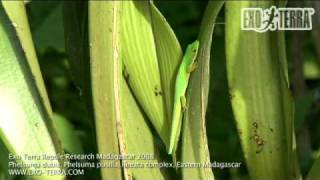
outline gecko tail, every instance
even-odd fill
[[[171,127],[170,140],[169,145],[168,154],[171,155],[175,156],[175,152],[177,148],[180,136],[181,129],[182,115],[183,117],[182,110],[182,98],[176,94],[175,93],[175,98],[172,117]]]
[[[172,127],[170,135],[170,142],[168,152],[169,155],[172,155],[176,145],[175,146],[176,142],[176,138],[175,138],[177,135],[177,128],[178,124],[175,124],[178,122],[172,122]]]
[[[170,137],[170,142],[168,152],[169,155],[174,155],[177,148],[180,137],[181,130],[182,118],[181,113],[178,120],[178,121],[172,123],[172,129]],[[175,128],[175,132],[174,130]]]
[[[174,141],[175,143],[174,137],[174,133],[172,132],[170,136],[170,142],[168,152],[169,155],[172,155],[174,147]]]
[[[170,143],[170,146],[168,152],[169,155],[172,155],[173,147]]]

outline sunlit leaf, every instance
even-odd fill
[[[0,10],[0,80],[0,136],[10,153],[11,153],[22,157],[18,161],[26,164],[35,163],[42,165],[45,163],[52,163],[59,164],[59,160],[48,160],[44,159],[40,160],[29,158],[23,155],[56,155],[59,151],[59,147],[55,146],[54,141],[58,141],[55,136],[50,136],[53,132],[52,126],[47,125],[50,119],[41,98],[27,61],[19,43],[12,25],[5,13],[2,4]],[[49,176],[48,173],[43,173],[42,175],[34,176],[35,179],[63,179],[63,176],[59,175],[55,176]],[[49,169],[59,170],[59,168],[49,168],[39,167],[38,169],[45,171]],[[31,170],[35,168],[25,168]]]
[[[43,101],[50,116],[52,115],[51,105],[50,104],[47,93],[39,66],[31,34],[29,27],[27,16],[24,4],[22,1],[2,1],[4,8],[8,15],[11,22],[16,31],[27,60],[30,67],[40,94]]]
[[[149,2],[145,1],[123,1],[121,9],[121,27],[120,31],[121,35],[121,46],[123,66],[123,73],[128,83],[139,103],[155,128],[166,145],[169,143],[170,127],[170,121],[167,117],[164,99],[163,96],[164,91],[162,85],[160,75],[159,64],[157,58],[157,51],[153,34],[152,25],[152,18],[151,18]]]
[[[229,91],[237,126],[250,175],[252,179],[294,179],[299,177],[299,173],[294,169],[295,155],[295,148],[293,134],[293,103],[290,91],[288,90],[287,71],[285,61],[284,34],[278,31],[274,32],[259,33],[252,31],[243,31],[240,26],[241,18],[241,9],[247,7],[255,7],[268,8],[275,4],[271,1],[243,1],[239,2],[227,2],[226,11],[226,44],[227,66],[229,86]]]
[[[120,118],[120,80],[121,74],[120,70],[119,45],[119,19],[120,1],[89,1],[89,30],[90,52],[90,61],[92,93],[97,139],[98,149],[99,153],[106,154],[123,154],[124,152],[119,152],[119,144],[123,146],[123,142],[119,143],[119,139],[123,140],[123,133],[118,132],[122,129]],[[114,163],[115,168],[102,168],[101,171],[103,179],[113,179],[115,180],[122,179],[122,174],[120,166],[120,160],[102,160],[101,163]]]
[[[127,163],[136,164],[140,165],[140,167],[133,168],[129,168],[129,172],[131,176],[135,179],[167,179],[167,170],[154,167],[146,167],[149,165],[156,165],[163,161],[160,157],[159,147],[155,143],[155,139],[148,124],[146,119],[134,98],[127,85],[124,79],[122,79],[121,88],[121,104],[123,105],[121,108],[121,113],[122,121],[124,129],[124,136],[127,153],[136,157],[131,160],[128,160]]]
[[[57,134],[61,142],[63,149],[70,153],[78,154],[83,153],[83,148],[82,148],[80,140],[72,124],[66,119],[62,116],[58,114],[53,114],[53,118],[54,126],[57,132]]]
[[[178,68],[180,65],[182,58],[182,51],[179,43],[174,33],[165,19],[156,7],[150,2],[150,13],[152,24],[152,29],[154,38],[157,56],[161,78],[161,81],[163,89],[162,95],[163,94],[166,107],[167,117],[170,121],[172,117],[173,101],[175,80]]]

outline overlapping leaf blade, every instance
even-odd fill
[[[128,55],[128,51],[124,51],[123,47],[131,45],[123,41],[123,36],[128,35],[122,29],[118,29],[120,24],[127,20],[126,13],[136,9],[133,2],[128,1],[119,3],[113,2],[89,2],[90,63],[93,101],[96,124],[99,152],[105,154],[109,153],[118,154],[123,154],[145,152],[155,153],[154,144],[151,132],[141,111],[128,90],[126,85],[122,88],[119,82],[122,77],[122,73],[120,73],[121,65],[120,59]],[[128,169],[124,168],[124,174],[126,179],[132,177],[150,177],[158,176],[158,178],[164,178],[159,169],[155,168],[149,172],[140,171],[136,169]],[[102,169],[102,176],[105,178],[110,178],[121,179],[121,174],[120,169]],[[146,60],[137,58],[132,60],[139,62],[136,68],[140,68],[146,63],[151,63]],[[146,12],[137,11],[133,12],[133,17],[137,16],[141,18],[142,14],[149,12],[149,8],[145,8]],[[74,46],[83,45],[84,42],[77,44],[74,40],[78,38],[71,38],[69,43]],[[84,37],[84,32],[78,33],[78,37]],[[75,7],[75,11],[74,15],[78,13],[79,8]],[[136,125],[139,125],[139,131],[136,130]],[[85,73],[83,69],[77,73]],[[152,28],[150,23],[148,26],[149,30]],[[158,160],[149,160],[151,162],[155,162]],[[114,163],[120,163],[120,161],[114,161]],[[76,27],[81,28],[79,23]],[[134,121],[141,121],[138,124]],[[73,63],[72,67],[78,63]],[[137,21],[134,17],[133,22]],[[157,61],[156,58],[151,61]],[[74,17],[79,21],[78,17]],[[118,47],[121,43],[121,48]],[[124,88],[124,91],[119,90]],[[162,101],[161,95],[159,98]],[[75,53],[82,53],[78,51]]]
[[[182,57],[182,51],[179,43],[173,31],[165,19],[160,12],[153,3],[150,3],[150,13],[152,24],[152,28],[156,50],[159,67],[161,77],[161,81],[163,89],[163,94],[166,107],[167,117],[171,123],[173,105],[174,89],[177,71],[181,63]]]
[[[80,140],[78,136],[77,137],[77,133],[74,128],[73,124],[72,124],[64,117],[59,114],[55,114],[54,112],[53,116],[53,120],[54,126],[57,132],[58,136],[61,141],[61,142],[63,149],[69,153],[79,154],[83,153],[83,148]]]
[[[124,79],[122,79],[121,90],[121,104],[126,105],[121,107],[121,113],[122,121],[124,129],[124,135],[126,150],[127,153],[136,157],[131,160],[129,160],[126,162],[137,166],[138,167],[129,168],[130,177],[134,177],[134,179],[167,179],[167,170],[162,170],[159,168],[154,167],[150,167],[150,165],[156,165],[161,162],[159,148],[157,144],[155,144],[155,139],[150,129],[143,113],[139,107],[129,88]]]
[[[168,120],[163,96],[163,90],[160,76],[160,72],[157,57],[155,42],[152,29],[152,21],[150,11],[150,6],[149,2],[143,1],[126,1],[122,3],[121,22],[121,44],[123,67],[123,73],[128,83],[139,103],[155,128],[166,145],[169,143],[170,125],[170,120]]]
[[[58,141],[55,136],[52,136],[54,133],[52,126],[47,126],[50,121],[50,117],[41,97],[35,80],[40,80],[37,78],[33,78],[31,70],[25,55],[22,49],[18,38],[17,38],[11,22],[9,20],[2,5],[1,4],[0,9],[0,72],[1,70],[0,79],[0,136],[10,153],[21,156],[21,159],[16,161],[31,165],[33,163],[40,164],[41,167],[37,168],[45,171],[40,175],[32,177],[38,179],[63,179],[64,177],[60,175],[54,176],[49,176],[47,172],[48,168],[42,167],[43,163],[54,163],[59,164],[59,160],[52,160],[42,159],[38,160],[34,158],[27,159],[24,154],[40,156],[44,154],[49,155],[56,155],[62,151],[57,144],[53,143]],[[27,168],[29,170],[34,170],[35,168]],[[56,170],[60,168],[52,168]],[[25,50],[29,50],[27,47]]]
[[[26,12],[24,4],[24,2],[20,1],[2,1],[4,8],[8,15],[10,20],[12,23],[16,31],[25,55],[31,69],[31,71],[35,79],[36,84],[44,104],[45,104],[46,109],[50,116],[52,115],[51,105],[50,104],[47,93],[37,59],[35,50],[30,30]]]
[[[247,7],[255,7],[268,8],[272,5],[276,5],[276,2],[270,1],[243,1],[241,2],[227,2],[226,11],[226,43],[227,67],[230,96],[243,149],[251,178],[256,179],[293,179],[298,177],[299,173],[295,170],[293,165],[295,161],[293,131],[293,103],[291,95],[288,88],[284,41],[283,33],[279,32],[273,32],[259,33],[252,31],[242,31],[240,27],[241,9]],[[263,162],[260,166],[256,166],[259,162]]]

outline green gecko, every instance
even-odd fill
[[[198,52],[199,45],[199,41],[197,40],[191,44],[189,44],[184,55],[180,66],[176,77],[174,95],[174,103],[172,115],[172,122],[170,139],[170,143],[168,153],[170,154],[175,153],[179,139],[180,135],[180,131],[182,122],[182,117],[183,113],[186,109],[186,100],[185,95],[187,87],[189,82],[189,78],[192,71],[195,69],[196,65],[195,59],[196,59]]]

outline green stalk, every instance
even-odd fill
[[[107,155],[108,153],[113,154],[124,154],[119,149],[120,142],[119,142],[123,134],[117,133],[120,131],[118,126],[120,121],[120,95],[120,82],[119,80],[121,76],[120,70],[119,47],[119,8],[120,1],[89,1],[89,30],[90,52],[91,78],[93,104],[95,119],[98,149],[99,153]],[[120,166],[120,160],[101,160],[101,163],[112,163],[119,167],[113,168],[102,168],[101,171],[103,179],[112,179],[117,180],[122,179],[122,174]]]
[[[202,23],[198,39],[200,41],[199,54],[197,58],[197,67],[190,77],[190,83],[187,92],[187,106],[188,108],[183,119],[182,140],[182,162],[189,163],[199,163],[202,165],[210,163],[210,157],[208,149],[207,138],[205,124],[205,116],[207,107],[209,88],[209,65],[213,31],[216,19],[225,1],[212,1],[208,3]],[[210,167],[206,168],[182,168],[182,175],[183,179],[214,179],[213,173]]]

